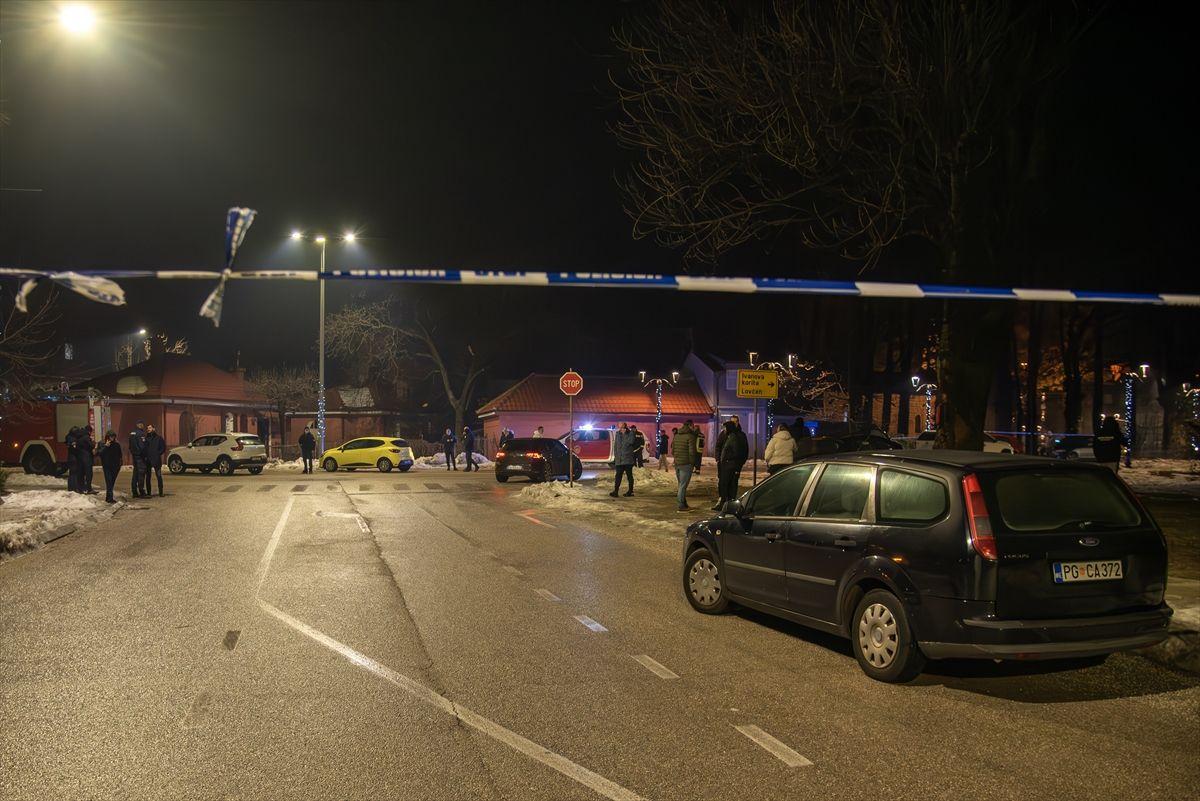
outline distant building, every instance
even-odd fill
[[[529,437],[540,424],[547,437],[557,438],[569,431],[568,403],[558,386],[558,375],[530,374],[478,409],[476,414],[483,423],[484,437],[489,447],[497,441],[501,428],[510,428],[520,437]],[[574,400],[574,427],[609,428],[623,421],[637,425],[650,441],[653,436],[656,414],[655,387],[644,387],[636,377],[585,376],[583,390]],[[705,429],[709,449],[712,443],[714,412],[699,384],[693,379],[685,378],[673,387],[664,387],[662,399],[663,411],[662,426],[669,431],[689,419]]]

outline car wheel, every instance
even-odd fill
[[[379,459],[377,463],[377,469],[381,472],[386,473],[392,470],[393,466],[390,460],[385,457]]]
[[[895,595],[886,590],[876,589],[865,594],[856,608],[850,633],[854,653],[862,669],[869,677],[882,682],[904,682],[916,677],[924,667],[925,659],[913,637],[903,605]]]
[[[327,472],[336,472],[338,468],[336,460],[331,457],[324,460],[322,464],[323,469]]]
[[[548,461],[543,467],[542,482],[553,482],[555,478],[555,472],[551,464]]]
[[[583,471],[582,464],[578,459],[574,459],[572,467],[573,477],[573,481],[578,481],[581,479]]]
[[[507,475],[496,474],[496,480],[501,483],[505,483],[509,480],[509,476]]]
[[[263,467],[260,466],[248,467],[247,469],[250,475],[258,475],[262,473]]]
[[[1074,451],[1066,451],[1065,455],[1065,459],[1070,460],[1077,460],[1079,457],[1078,453]]]
[[[235,467],[231,459],[226,456],[221,456],[217,462],[217,469],[220,475],[225,476],[229,476],[233,475],[235,471]]]
[[[207,467],[200,467],[199,469],[202,474],[207,474],[211,473],[213,467],[209,466]]]
[[[170,473],[175,474],[181,474],[185,472],[187,468],[180,457],[174,456],[168,459],[168,468]]]
[[[36,446],[30,449],[22,463],[25,473],[41,475],[55,475],[54,469],[55,465],[52,459],[44,447]]]
[[[729,606],[729,601],[724,592],[719,568],[715,558],[707,548],[700,547],[691,552],[685,561],[683,571],[683,587],[686,597],[693,608],[704,614],[720,614],[726,612]]]

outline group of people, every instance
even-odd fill
[[[101,464],[105,480],[107,503],[116,503],[114,492],[117,478],[123,462],[123,450],[114,431],[107,431],[103,443],[96,444],[94,437],[94,427],[87,425],[70,429],[66,437],[68,472],[68,490],[85,494],[99,494],[92,487],[94,469],[97,459]],[[158,496],[164,496],[162,472],[163,459],[166,453],[165,442],[153,425],[139,420],[129,437],[129,450],[133,468],[131,492],[133,497],[151,497],[151,471],[157,478]]]
[[[475,437],[468,425],[463,427],[461,439],[462,453],[464,457],[464,470],[468,472],[472,470],[478,471],[480,467],[474,462],[475,444]],[[455,453],[456,446],[461,441],[454,435],[452,428],[447,427],[441,441],[445,458],[447,470],[458,470]],[[501,438],[501,448],[504,443],[504,434]],[[505,432],[511,437],[512,431]]]

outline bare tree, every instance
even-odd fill
[[[389,300],[375,303],[349,306],[329,316],[326,321],[326,337],[330,354],[357,364],[357,372],[372,374],[393,385],[402,380],[424,381],[435,376],[455,416],[455,432],[461,431],[476,391],[478,381],[486,369],[486,360],[474,343],[457,332],[448,332],[432,322],[426,313],[418,311],[406,325],[395,321],[396,309]]]
[[[282,454],[286,433],[286,413],[313,403],[317,393],[318,380],[315,370],[307,366],[296,368],[283,366],[257,370],[248,380],[250,390],[270,401],[278,417]]]
[[[55,309],[56,294],[52,291],[39,306],[23,313],[16,309],[10,299],[6,298],[0,320],[0,404],[8,414],[16,416],[28,411],[28,407],[37,401],[44,392],[56,385],[58,379],[49,370],[51,360],[58,349],[54,342],[59,315]]]
[[[628,61],[627,78],[617,84],[623,119],[614,129],[618,139],[641,155],[623,187],[636,237],[650,236],[696,260],[712,262],[738,245],[791,230],[806,247],[832,250],[868,269],[898,240],[912,236],[930,243],[943,280],[992,281],[1012,228],[1028,210],[1026,185],[1037,175],[1036,160],[1044,145],[1043,124],[1051,80],[1060,72],[1081,27],[1060,22],[1041,4],[929,2],[915,4],[862,0],[833,3],[723,3],[704,0],[662,0],[653,18],[635,20],[614,34]],[[937,379],[943,396],[941,445],[980,448],[988,393],[1009,320],[1007,309],[959,304],[945,308]]]
[[[810,415],[821,411],[827,394],[844,392],[841,380],[833,370],[817,362],[801,362],[793,365],[791,369],[781,373],[780,386],[780,400],[799,414]]]

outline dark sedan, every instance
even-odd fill
[[[1166,542],[1158,526],[1123,483],[1102,467],[1043,458],[973,452],[908,451],[817,456],[777,473],[727,505],[722,514],[689,526],[684,549],[683,590],[695,610],[722,613],[734,602],[848,638],[864,673],[881,681],[904,681],[920,672],[926,658],[1032,659],[1100,656],[1163,641],[1173,610],[1164,602],[1167,568]]]
[[[582,465],[579,458],[570,453],[562,442],[548,438],[522,438],[510,440],[496,455],[495,473],[497,481],[504,483],[513,475],[528,477],[531,481],[550,481],[560,477],[566,478],[569,468],[573,473],[573,479],[578,480],[582,474]]]

